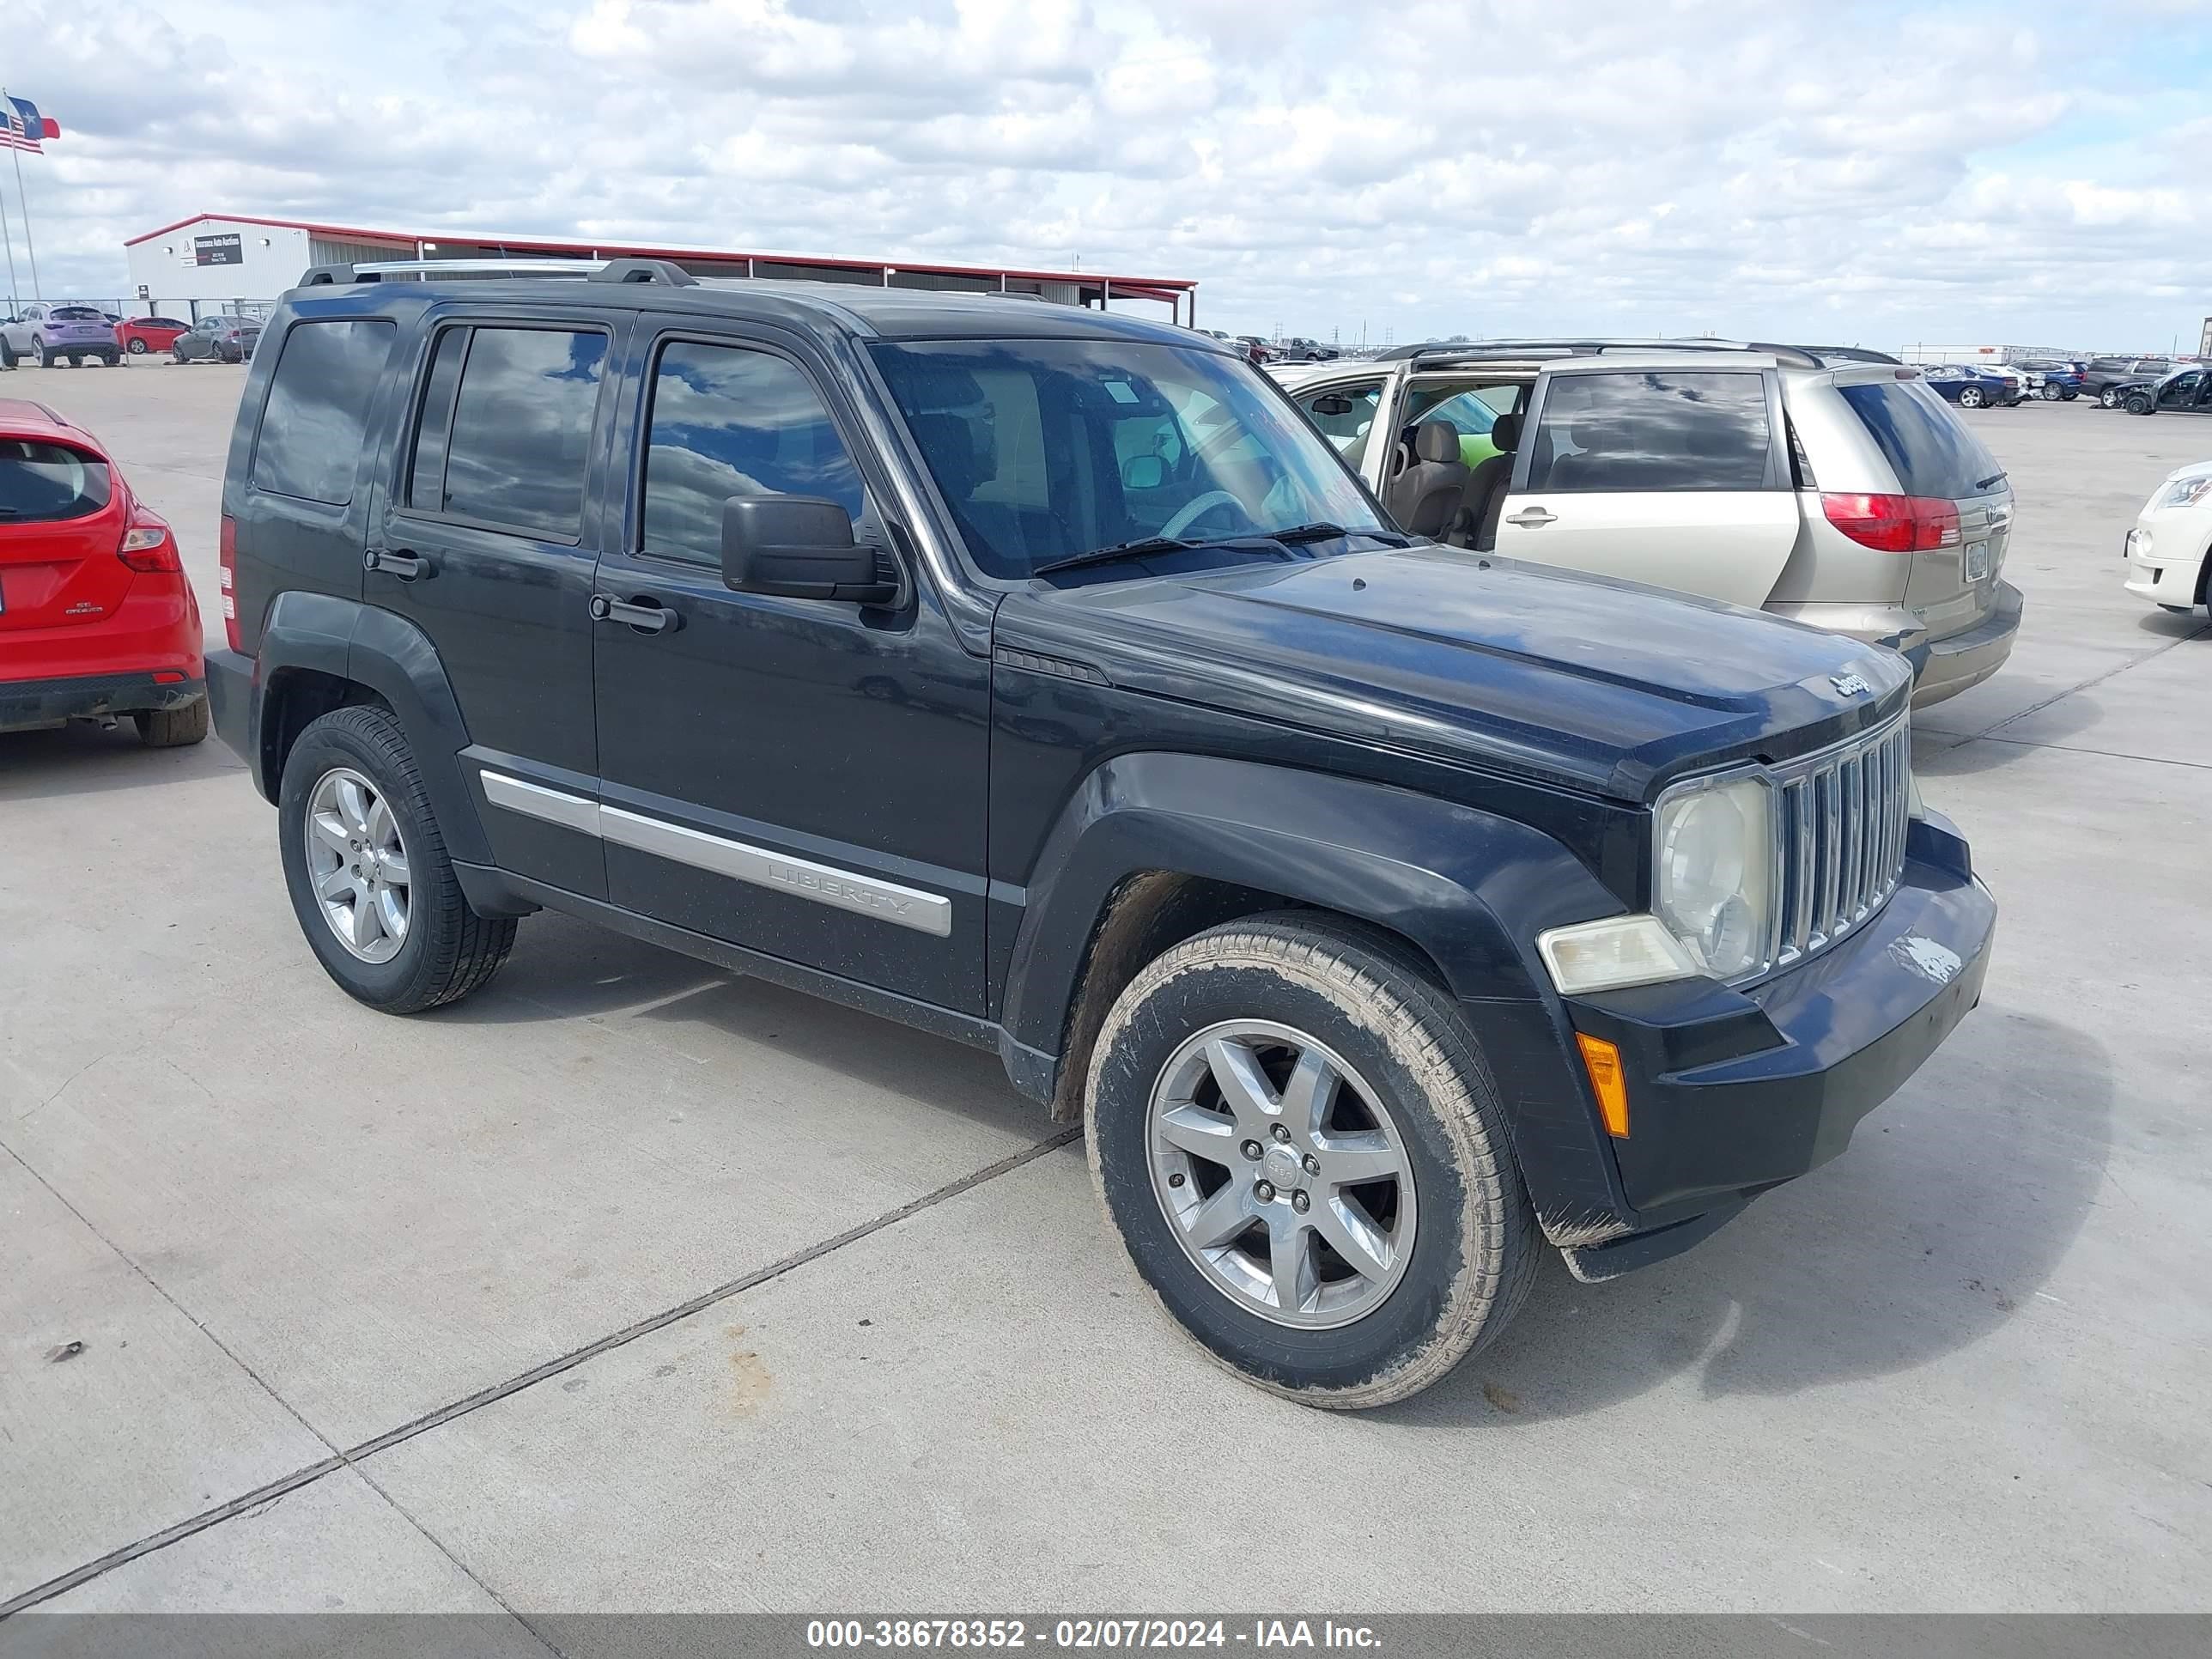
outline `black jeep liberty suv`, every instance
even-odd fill
[[[1195,331],[1001,296],[697,279],[672,265],[627,260],[576,275],[416,282],[355,267],[318,268],[282,303],[247,377],[222,498],[225,649],[208,658],[216,722],[276,807],[284,876],[309,944],[344,991],[394,1014],[434,1008],[483,987],[514,945],[518,918],[547,907],[998,1052],[1013,1087],[1085,1127],[1100,1194],[1144,1282],[1206,1351],[1255,1382],[1317,1406],[1371,1407],[1419,1391],[1505,1325],[1548,1241],[1583,1279],[1605,1279],[1691,1246],[1765,1190],[1832,1158],[1978,1000],[1995,913],[1957,831],[1920,805],[1911,779],[1907,665],[1890,653],[1749,612],[1409,539],[1266,376]]]

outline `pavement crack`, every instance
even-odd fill
[[[591,1342],[222,1503],[0,1601],[0,1622],[127,1564],[283,1497],[342,1468],[352,1468],[550,1650],[559,1656],[560,1650],[514,1611],[358,1466],[363,1460],[521,1392],[851,1245],[1030,1164],[1080,1138],[1080,1126],[1072,1126],[831,1237],[653,1314]],[[21,1156],[0,1146],[42,1186],[320,1442],[331,1443],[243,1361],[121,1250]]]
[[[2149,662],[2179,646],[2212,635],[2212,624],[2207,624],[2126,659],[2062,690],[2058,691],[1995,722],[1964,741],[1969,743],[1988,738],[2003,727],[2045,710],[2069,697]]]

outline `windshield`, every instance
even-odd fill
[[[1388,532],[1374,507],[1327,444],[1247,364],[1221,353],[1115,338],[879,343],[872,350],[977,564],[990,575],[1017,580],[1057,559],[1158,537],[1208,539],[1258,535],[1321,523]]]

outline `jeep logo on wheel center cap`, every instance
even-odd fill
[[[1263,1159],[1262,1167],[1267,1178],[1280,1191],[1287,1192],[1299,1186],[1303,1170],[1300,1157],[1290,1146],[1279,1143],[1270,1147]]]

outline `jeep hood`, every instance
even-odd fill
[[[1825,746],[1896,714],[1910,698],[1911,669],[1890,651],[1740,608],[1602,578],[1434,545],[1011,594],[997,611],[997,645],[1059,658],[1098,671],[1113,685],[1628,800],[1642,800],[1675,774],[1747,759],[1782,760]]]

